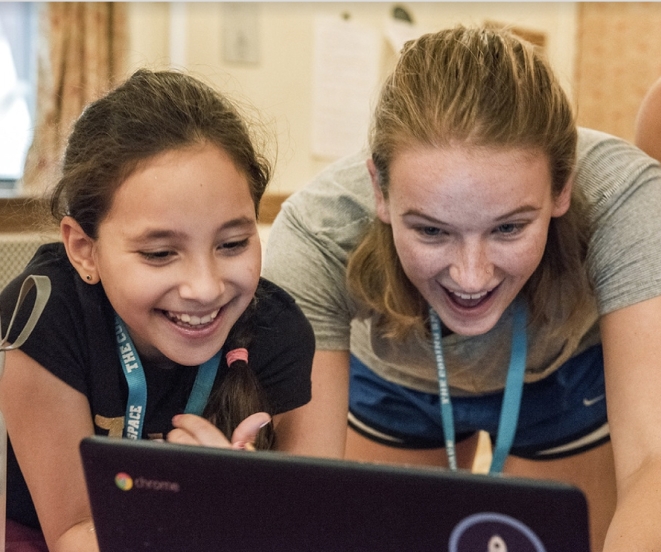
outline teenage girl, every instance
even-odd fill
[[[623,140],[586,129],[577,130],[570,103],[541,52],[507,32],[458,26],[406,43],[397,65],[381,90],[370,133],[370,150],[335,163],[285,203],[271,230],[263,274],[292,292],[314,327],[317,343],[312,372],[313,400],[304,408],[311,433],[319,453],[342,456],[354,459],[471,468],[479,429],[490,433],[495,448],[492,471],[568,481],[583,489],[589,501],[593,551],[661,550],[661,353],[661,167],[641,151]]]
[[[20,350],[7,352],[5,373],[0,383],[0,409],[5,416],[10,442],[8,462],[8,518],[24,525],[41,527],[50,551],[93,550],[97,549],[78,449],[81,439],[92,434],[131,438],[167,439],[179,443],[200,443],[241,448],[259,447],[295,451],[300,444],[300,407],[310,400],[310,368],[315,342],[308,322],[288,294],[260,277],[261,251],[257,227],[258,206],[270,176],[269,163],[254,149],[249,130],[231,103],[206,85],[183,73],[140,70],[119,87],[87,107],[74,126],[66,149],[62,175],[51,197],[51,209],[60,224],[62,242],[41,247],[24,271],[0,296],[0,306],[5,313],[16,303],[19,285],[28,274],[48,275],[52,284],[51,297],[34,331]]]

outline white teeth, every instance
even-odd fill
[[[218,314],[220,309],[218,309],[213,312],[202,317],[195,315],[190,315],[186,313],[180,314],[169,312],[167,313],[169,318],[174,321],[183,323],[187,324],[191,326],[196,326],[200,325],[207,324],[214,320]]]
[[[452,293],[461,299],[466,300],[476,300],[486,296],[488,292],[484,292],[473,294],[467,294],[454,291]]]

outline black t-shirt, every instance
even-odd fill
[[[114,314],[101,284],[89,285],[82,281],[69,262],[62,243],[41,246],[22,274],[9,284],[0,295],[0,309],[4,333],[17,300],[19,289],[25,277],[31,274],[47,275],[52,283],[51,296],[35,328],[21,350],[59,378],[88,397],[97,435],[122,436],[128,389],[119,359],[115,337]],[[314,337],[311,326],[292,298],[283,290],[267,280],[260,279],[254,316],[254,334],[249,350],[249,364],[263,388],[273,415],[305,405],[311,398],[310,372],[314,350]],[[144,364],[148,395],[143,434],[152,438],[164,437],[172,428],[171,419],[175,414],[183,412],[197,372],[195,367],[178,366],[168,370]],[[9,442],[7,481],[7,517],[28,525],[37,526],[38,522],[28,493]],[[27,319],[32,306],[34,291],[31,290],[14,324],[10,341],[15,338]],[[224,355],[213,388],[218,386],[227,371]]]

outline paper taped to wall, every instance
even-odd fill
[[[367,144],[367,135],[373,100],[378,91],[380,58],[380,33],[374,29],[350,20],[325,16],[321,16],[315,19],[315,29],[312,98],[313,111],[312,118],[312,154],[325,159],[334,159],[354,152]]]

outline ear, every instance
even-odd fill
[[[381,221],[386,224],[390,224],[391,222],[388,200],[386,199],[380,186],[379,177],[378,172],[371,158],[366,161],[372,184],[376,207],[376,214]]]
[[[69,216],[65,216],[60,223],[60,229],[63,242],[69,259],[83,281],[90,284],[96,284],[99,280],[98,273],[94,256],[95,241],[87,235],[77,221]]]
[[[574,179],[573,174],[569,179],[560,193],[554,200],[554,205],[551,217],[559,217],[565,214],[568,210],[570,206]]]

